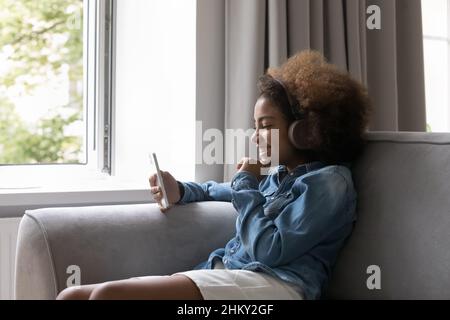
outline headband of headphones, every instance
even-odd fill
[[[305,110],[301,108],[299,102],[294,98],[292,96],[287,89],[286,85],[279,79],[272,77],[282,88],[288,101],[291,113],[296,120],[303,119],[305,116]]]

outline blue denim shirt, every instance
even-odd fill
[[[289,173],[284,165],[276,166],[276,171],[259,182],[253,174],[244,171],[236,173],[230,182],[220,183],[210,181],[200,184],[193,182],[183,182],[184,194],[179,204],[197,201],[231,201],[238,214],[236,222],[236,235],[225,246],[212,252],[207,260],[198,265],[193,269],[213,269],[215,260],[220,258],[227,269],[240,269],[264,272],[296,285],[301,289],[306,299],[320,299],[322,291],[327,284],[339,251],[351,233],[355,218],[356,194],[348,165],[337,165],[327,166],[318,161],[298,166]]]

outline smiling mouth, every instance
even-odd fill
[[[270,157],[271,159],[270,151],[270,147],[262,149],[259,149],[259,160],[263,165],[267,165],[271,162]]]

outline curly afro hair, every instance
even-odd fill
[[[258,86],[261,95],[271,100],[275,105],[279,107],[290,124],[295,120],[290,109],[290,104],[283,88],[274,78],[281,81],[291,97],[298,102],[297,106],[306,111],[308,124],[311,134],[310,139],[314,148],[305,153],[313,154],[315,159],[330,164],[336,164],[348,162],[352,162],[360,153],[365,144],[364,135],[368,127],[371,104],[367,91],[364,86],[354,79],[346,72],[341,71],[335,66],[327,62],[320,52],[307,50],[298,53],[290,58],[280,68],[269,68],[266,74],[259,79]]]

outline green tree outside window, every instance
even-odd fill
[[[79,163],[84,154],[83,143],[84,136],[68,134],[67,130],[72,124],[83,122],[83,0],[0,0],[0,164],[65,163]],[[70,103],[49,108],[47,115],[30,125],[23,120],[17,112],[11,93],[19,91],[26,95],[31,95],[39,89],[63,75],[68,79],[67,89]]]

